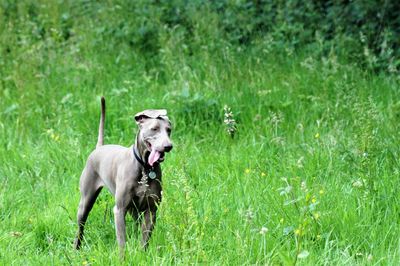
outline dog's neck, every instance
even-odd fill
[[[146,158],[147,148],[144,142],[145,141],[140,141],[139,137],[140,135],[140,129],[136,136],[136,140],[134,146],[134,148],[140,157],[140,159],[145,163],[143,164],[148,165],[148,158]]]

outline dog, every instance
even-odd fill
[[[103,145],[105,116],[106,107],[104,97],[101,97],[101,114],[98,137],[96,148],[89,156],[80,178],[80,192],[81,196],[77,213],[78,231],[74,243],[75,249],[80,249],[83,238],[84,227],[90,212],[100,192],[105,185],[115,197],[115,205],[113,209],[115,221],[116,235],[118,245],[122,251],[126,243],[126,230],[125,217],[128,212],[136,222],[142,222],[141,227],[142,234],[141,245],[146,249],[156,221],[156,214],[157,208],[161,201],[162,193],[161,179],[162,175],[160,165],[164,160],[165,153],[170,152],[173,147],[170,137],[171,133],[171,123],[167,115],[167,111],[163,109],[157,110],[146,110],[136,114],[134,118],[139,128],[134,145],[129,148],[117,145]]]

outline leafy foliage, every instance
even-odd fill
[[[257,45],[273,47],[275,52],[281,52],[289,47],[296,50],[307,50],[319,52],[321,56],[332,52],[348,58],[349,61],[355,61],[366,68],[397,72],[400,64],[400,17],[398,13],[400,6],[398,1],[381,0],[377,1],[302,1],[298,0],[282,1],[255,0],[223,1],[198,0],[194,1],[181,0],[167,1],[118,1],[111,3],[106,3],[83,1],[69,1],[57,4],[51,1],[11,1],[5,0],[1,2],[3,33],[19,32],[19,38],[9,40],[1,46],[3,55],[17,49],[14,45],[23,46],[50,39],[57,43],[80,42],[90,49],[103,49],[108,50],[113,47],[127,46],[127,50],[134,50],[151,61],[149,68],[161,59],[159,55],[168,39],[179,36],[180,42],[184,47],[185,53],[192,54],[205,45],[209,49],[221,49],[227,43],[244,47]],[[82,39],[90,37],[89,43]]]

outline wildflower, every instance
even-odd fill
[[[363,184],[362,180],[359,179],[359,180],[354,181],[352,184],[353,187],[360,188],[364,185]]]
[[[304,250],[300,252],[297,256],[300,260],[301,259],[305,258],[309,256],[309,252],[306,250]]]
[[[284,222],[284,218],[281,218],[280,221],[280,223],[283,223]]]
[[[300,235],[301,234],[301,230],[299,228],[295,230],[295,235]]]
[[[56,141],[59,141],[60,137],[58,134],[54,133],[54,131],[51,127],[51,129],[49,129],[45,132],[50,136],[50,138]]]
[[[272,90],[260,90],[256,93],[260,96],[264,96],[268,94],[272,93]]]
[[[317,201],[315,196],[314,195],[311,201],[312,203],[316,203],[316,201]]]
[[[58,134],[51,134],[51,138],[56,141],[59,141],[60,137]]]
[[[281,196],[286,195],[292,190],[292,186],[289,185],[283,188],[281,188],[277,189],[281,192],[280,193]]]
[[[246,170],[245,168],[245,173],[248,174],[252,171],[251,170],[247,168]]]
[[[255,216],[254,212],[253,212],[250,208],[246,210],[244,215],[247,221],[251,221]]]
[[[261,176],[264,177],[267,175],[263,172],[261,172]]]
[[[301,184],[301,190],[305,191],[306,190],[307,190],[306,182],[304,181],[302,181]]]
[[[10,232],[10,235],[14,237],[20,237],[24,234],[21,233],[23,232],[14,231]]]
[[[314,137],[317,139],[321,136],[320,135],[319,133],[316,133]]]
[[[319,194],[322,195],[324,194],[324,190],[322,188],[320,191],[319,189]]]
[[[283,121],[283,114],[280,112],[277,113],[271,112],[270,119],[269,117],[270,122],[276,126]]]
[[[303,168],[305,166],[303,164],[304,158],[302,155],[297,161],[297,165],[299,168]]]
[[[230,108],[226,104],[224,107],[224,118],[225,116],[224,122],[226,126],[227,133],[233,138],[237,129],[236,124],[236,120],[235,122],[234,116]]]
[[[259,233],[262,235],[264,235],[269,231],[268,228],[264,227],[262,227]]]

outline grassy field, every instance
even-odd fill
[[[209,43],[205,40],[199,41],[197,50],[187,52],[178,30],[166,33],[156,58],[121,45],[114,49],[113,44],[93,36],[76,26],[74,36],[67,41],[58,41],[61,35],[56,25],[44,40],[34,41],[27,21],[26,25],[9,23],[14,29],[2,30],[0,72],[0,265],[102,265],[121,264],[125,265],[196,264],[223,265],[259,264],[282,265],[397,265],[400,260],[400,178],[400,153],[399,144],[400,94],[398,77],[366,72],[332,54],[324,56],[286,49],[277,54],[264,43],[248,48]],[[128,241],[125,261],[119,261],[112,213],[113,197],[104,189],[88,219],[83,249],[78,252],[71,248],[77,225],[75,219],[79,198],[78,181],[87,157],[96,144],[101,95],[107,99],[105,142],[132,145],[137,128],[132,115],[147,108],[167,108],[174,127],[172,137],[175,147],[163,164],[163,198],[156,227],[147,253],[140,248],[138,233],[128,217]],[[229,107],[236,122],[234,138],[227,133],[224,106]]]

